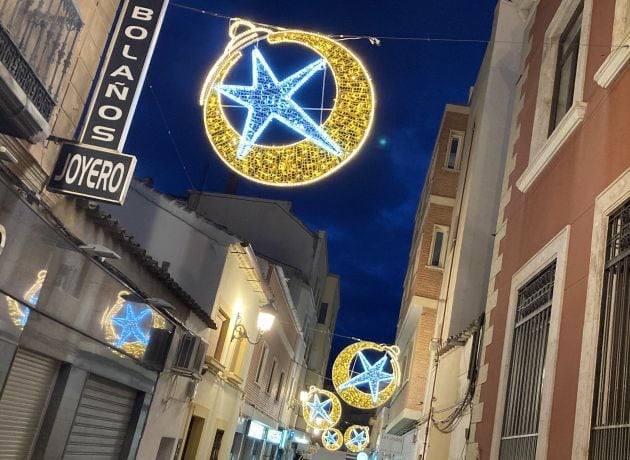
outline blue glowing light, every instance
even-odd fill
[[[363,430],[352,429],[351,434],[349,441],[349,443],[359,448],[363,447],[366,443],[366,432]]]
[[[357,460],[368,460],[369,458],[369,456],[364,452],[359,452],[361,453],[357,454]]]
[[[384,372],[383,369],[389,358],[386,354],[378,360],[375,364],[370,363],[363,353],[360,350],[357,354],[364,371],[353,377],[339,386],[338,390],[343,390],[348,388],[368,385],[372,399],[375,404],[378,402],[378,397],[380,390],[380,386],[381,382],[390,382],[394,379],[394,375],[391,373]]]
[[[30,314],[30,310],[27,306],[23,306],[21,307],[20,308],[20,312],[21,314],[18,319],[18,326],[23,328],[27,323]]]
[[[324,437],[327,444],[332,445],[336,445],[338,441],[338,434],[334,431],[327,431]]]
[[[149,333],[144,331],[146,328],[146,321],[144,328],[142,325],[147,317],[152,318],[152,310],[148,307],[144,307],[137,313],[131,303],[125,302],[123,310],[122,308],[117,316],[111,317],[112,324],[119,328],[118,337],[114,345],[119,348],[127,343],[138,342],[144,346],[148,345],[150,337]],[[124,310],[124,316],[121,314]]]
[[[315,394],[313,397],[313,402],[308,402],[306,403],[310,411],[309,422],[313,423],[312,422],[319,418],[324,420],[331,424],[332,422],[329,412],[332,407],[332,403],[331,399],[325,399],[324,401],[320,401],[319,395]]]
[[[308,65],[281,81],[278,80],[259,50],[255,48],[252,52],[252,86],[219,84],[214,87],[218,92],[235,102],[247,108],[248,112],[237,151],[236,158],[241,160],[246,156],[272,120],[277,120],[311,141],[315,144],[333,155],[338,156],[342,155],[342,150],[330,137],[319,124],[314,121],[292,98],[299,88],[303,85],[316,73],[326,67],[326,61],[322,58]]]
[[[23,328],[27,324],[30,313],[30,308],[23,306],[18,306],[19,310],[21,314],[18,319],[18,325]],[[40,283],[36,288],[35,292],[27,299],[32,305],[37,305],[42,287]]]

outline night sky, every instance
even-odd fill
[[[416,209],[445,103],[466,103],[485,50],[486,43],[400,40],[381,38],[381,46],[371,45],[366,39],[345,42],[363,61],[372,77],[377,98],[376,115],[371,134],[359,155],[336,174],[316,184],[298,188],[278,189],[240,180],[236,194],[293,201],[295,214],[313,230],[324,229],[328,234],[330,271],[341,276],[341,309],[335,330],[339,334],[387,343],[394,340]],[[192,188],[224,193],[231,173],[213,152],[205,136],[198,98],[209,67],[219,58],[227,41],[228,20],[181,7],[188,6],[231,17],[238,17],[281,26],[331,34],[488,40],[491,30],[495,0],[324,0],[308,2],[303,0],[214,1],[210,0],[171,0],[124,151],[138,156],[137,177],[152,177],[158,190],[180,196]],[[270,63],[281,79],[313,61],[313,57],[280,63],[281,56],[273,56]],[[339,349],[349,344],[348,340],[336,337],[331,360]],[[247,70],[239,84],[251,84],[251,71]]]

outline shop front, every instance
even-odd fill
[[[134,458],[147,415],[158,374],[162,369],[175,329],[173,322],[141,300],[141,296],[125,282],[79,247],[83,243],[70,236],[45,209],[31,204],[12,182],[0,176],[0,371],[0,457],[20,459],[37,458]]]

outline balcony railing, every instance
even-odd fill
[[[53,109],[55,105],[55,101],[28,63],[3,26],[0,23],[0,62],[4,65],[33,104],[47,121],[49,120]]]
[[[0,60],[45,119],[49,119],[72,61],[72,53],[83,24],[78,10],[73,0],[0,0]]]

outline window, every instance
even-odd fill
[[[280,375],[278,382],[275,398],[275,401],[279,401],[282,393],[282,386],[284,383],[285,374],[283,371]]]
[[[262,376],[262,372],[265,365],[268,352],[268,349],[263,343],[261,355],[258,365],[256,373],[255,382],[260,384],[260,380]]]
[[[597,360],[595,379],[590,450],[590,459],[624,458],[627,454],[630,431],[630,398],[628,398],[628,387],[630,363],[630,336],[627,331],[630,326],[630,296],[627,289],[630,284],[630,201],[609,217],[605,255],[604,272],[601,305]]]
[[[449,140],[445,167],[448,169],[454,170],[458,169],[459,158],[462,147],[463,141],[463,133],[451,131]]]
[[[218,460],[219,458],[219,454],[221,446],[222,440],[224,434],[224,430],[218,429],[217,428],[210,456],[210,460]]]
[[[213,356],[217,361],[221,362],[221,359],[229,328],[230,324],[230,320],[228,316],[220,309],[215,321],[219,327],[219,335],[216,346]]]
[[[551,313],[556,263],[554,262],[536,276],[518,291],[514,331],[508,379],[499,457],[504,460],[517,459],[521,460],[536,459],[536,454],[543,379]]]
[[[433,236],[431,248],[429,258],[428,265],[432,267],[436,267],[440,268],[443,267],[444,255],[445,251],[446,227],[435,226]]]
[[[276,368],[277,362],[275,358],[273,360],[271,369],[268,381],[266,388],[266,392],[270,394],[273,379]]]
[[[242,365],[244,359],[245,353],[248,343],[244,340],[236,341],[230,364],[229,370],[240,377]]]
[[[573,105],[577,66],[580,47],[580,38],[581,30],[583,5],[580,5],[576,11],[560,37],[558,47],[557,62],[555,70],[553,99],[552,100],[548,133],[551,134],[572,106]]]
[[[320,304],[320,308],[318,314],[318,318],[317,322],[320,324],[325,324],[327,315],[328,309],[329,304],[323,302]]]
[[[595,81],[603,88],[607,88],[611,86],[626,66],[630,59],[630,0],[616,0],[615,5],[613,30],[612,35],[612,45],[610,53],[606,59],[597,71],[594,76]]]
[[[516,186],[521,192],[525,193],[583,121],[586,112],[587,104],[583,101],[588,47],[579,45],[589,42],[591,15],[594,0],[562,0],[555,13],[544,36],[542,55],[538,77],[538,90],[536,94],[536,106],[534,114],[528,165],[517,181]]]

